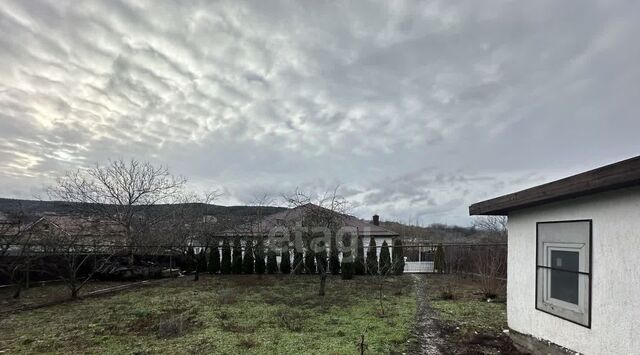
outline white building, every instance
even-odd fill
[[[567,350],[588,354],[640,354],[640,156],[560,180],[482,202],[470,206],[470,215],[508,215],[508,276],[507,299],[508,323],[514,343],[534,353],[560,353]]]

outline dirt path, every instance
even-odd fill
[[[443,354],[439,349],[443,347],[443,340],[441,337],[439,329],[434,318],[434,312],[429,305],[427,296],[428,288],[426,275],[417,274],[413,274],[414,281],[414,285],[416,292],[417,301],[416,324],[412,336],[413,340],[409,346],[408,353],[418,355],[426,354],[431,355]]]

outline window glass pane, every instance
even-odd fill
[[[579,252],[575,251],[557,250],[551,250],[551,267],[555,268],[562,269],[569,271],[579,271]]]
[[[578,305],[579,293],[579,274],[571,272],[556,270],[551,270],[550,295],[553,298]],[[570,251],[557,251],[551,251],[551,267],[568,270],[577,271],[579,267],[579,253]]]

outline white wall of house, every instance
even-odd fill
[[[509,215],[508,232],[508,324],[513,330],[547,340],[575,351],[587,354],[627,354],[638,353],[640,346],[640,188],[632,188],[593,195],[513,212]],[[570,322],[535,309],[536,279],[536,222],[588,219],[593,219],[592,270],[592,280],[591,329]]]
[[[385,242],[386,241],[389,247],[390,255],[393,255],[393,238],[391,237],[374,237],[376,244],[377,253],[378,257],[379,257],[381,249],[383,242]],[[368,252],[370,240],[372,238],[368,237],[364,237],[363,240],[364,254],[365,260]]]

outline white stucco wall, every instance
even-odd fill
[[[548,340],[572,350],[587,354],[640,354],[640,187],[604,193],[513,212],[509,216],[508,233],[508,321],[510,328],[522,333]],[[536,239],[536,222],[569,220],[593,219],[592,271],[592,314],[591,329],[570,322],[535,309]]]

